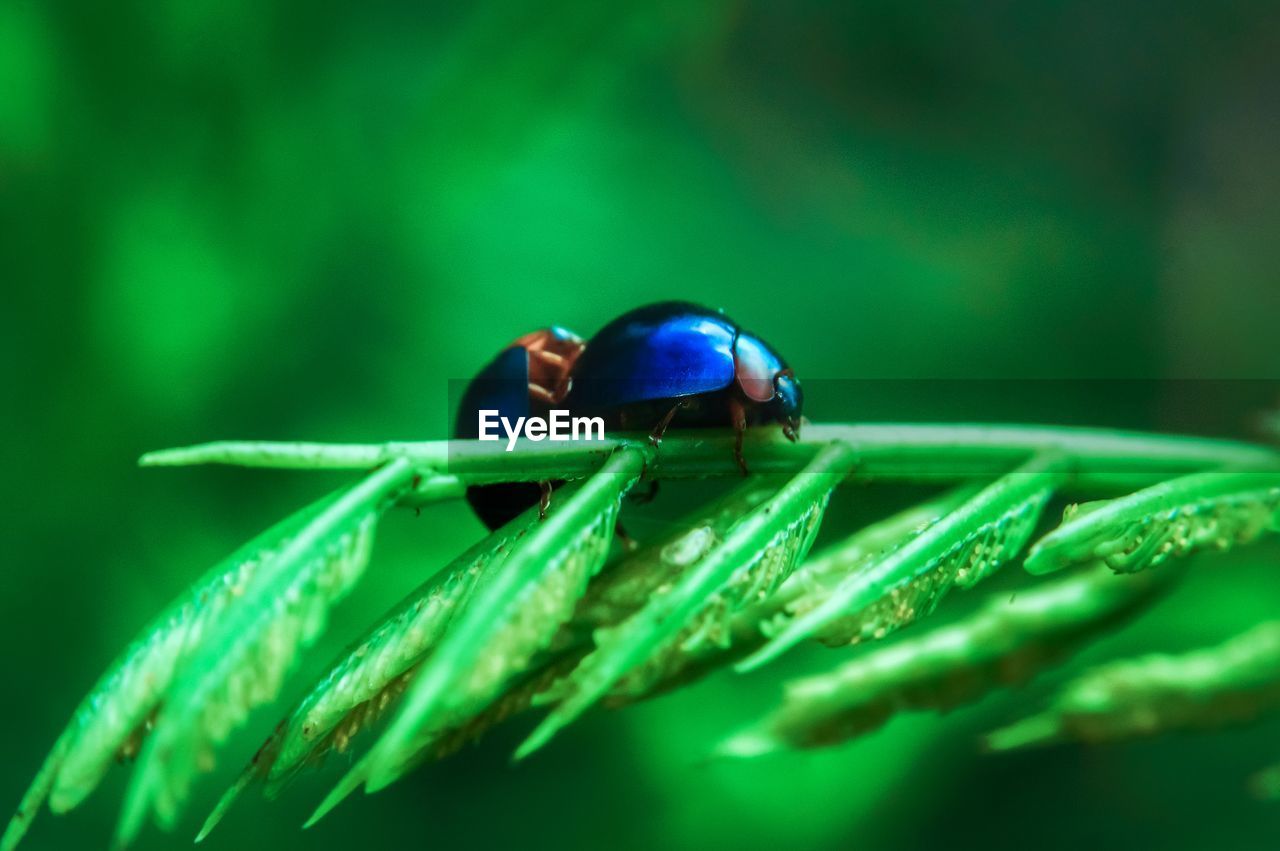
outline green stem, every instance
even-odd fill
[[[838,440],[851,445],[857,456],[854,480],[952,481],[999,476],[1032,454],[1055,449],[1070,461],[1073,485],[1083,489],[1118,490],[1149,486],[1172,476],[1221,467],[1269,467],[1280,463],[1280,450],[1246,443],[1205,438],[1085,428],[978,424],[834,424],[806,426],[801,442],[789,443],[775,429],[759,428],[747,434],[744,453],[753,472],[791,474],[803,467],[821,447]],[[459,480],[471,484],[492,482],[582,478],[595,471],[618,446],[647,441],[643,435],[624,435],[602,441],[550,443],[522,440],[516,451],[504,452],[505,444],[443,441],[355,444],[220,442],[148,453],[140,461],[145,466],[216,464],[297,469],[366,469],[402,456],[429,473],[457,478],[444,493],[457,492]],[[731,432],[688,431],[666,437],[645,475],[653,479],[739,475],[732,453]]]

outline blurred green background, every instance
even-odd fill
[[[99,4],[5,0],[0,5],[0,243],[5,492],[0,640],[4,645],[0,804],[12,806],[82,693],[142,624],[215,559],[333,482],[328,476],[209,469],[138,471],[142,450],[221,437],[346,440],[444,437],[449,388],[518,334],[554,321],[587,335],[628,306],[678,296],[722,307],[784,352],[802,378],[1277,378],[1280,16],[1271,2],[1063,2],[976,4],[689,2],[213,2]],[[1046,698],[1054,677],[944,717],[911,717],[846,748],[740,764],[703,762],[712,744],[770,703],[784,675],[838,658],[805,653],[750,678],[722,677],[621,713],[596,712],[527,765],[507,765],[524,721],[376,796],[351,801],[307,834],[296,827],[335,777],[334,767],[271,806],[248,800],[211,837],[210,848],[573,848],[1274,847],[1280,809],[1249,800],[1243,778],[1280,756],[1280,724],[1096,750],[1067,748],[997,759],[977,754],[976,736]],[[1208,563],[1161,609],[1083,659],[1214,642],[1276,611],[1280,590],[1275,546]],[[395,599],[481,533],[463,507],[448,506],[386,522],[373,570],[294,681],[295,690]],[[1166,405],[1079,405],[1063,419],[1244,434],[1258,385],[1170,415]],[[119,770],[80,812],[37,821],[28,848],[105,848],[126,776]],[[212,801],[277,720],[278,710],[260,711],[199,790],[184,835],[147,833],[141,848],[184,847]],[[950,414],[925,388],[899,411],[900,385],[880,401],[816,392],[807,413],[826,420]],[[1036,420],[1012,398],[994,415]],[[872,491],[842,498],[866,507]]]

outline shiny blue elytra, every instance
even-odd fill
[[[801,387],[783,358],[760,338],[745,331],[724,314],[688,302],[663,302],[634,310],[610,322],[588,341],[571,374],[571,388],[565,400],[575,415],[604,416],[608,428],[653,429],[656,438],[668,427],[733,427],[740,435],[747,426],[777,421],[792,440],[798,433],[803,402]]]
[[[670,301],[636,309],[607,324],[590,341],[574,371],[570,402],[585,411],[601,411],[641,402],[679,398],[722,390],[733,382],[735,327],[720,314],[689,304]]]

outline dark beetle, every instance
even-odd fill
[[[562,402],[568,389],[570,371],[583,349],[582,339],[559,326],[531,332],[517,339],[477,374],[467,387],[461,399],[455,424],[455,438],[478,439],[478,412],[483,409],[496,410],[499,415],[514,421],[517,417],[546,416],[548,411]],[[466,496],[477,516],[491,529],[496,529],[513,519],[529,507],[548,497],[552,483],[515,482],[468,487]]]
[[[758,337],[744,331],[723,314],[686,302],[664,302],[633,310],[607,324],[587,343],[558,326],[533,332],[516,340],[474,378],[461,399],[454,433],[458,438],[478,438],[478,410],[491,409],[508,418],[545,416],[552,407],[562,406],[576,416],[602,416],[607,430],[650,430],[650,438],[657,444],[669,427],[731,427],[736,431],[735,458],[745,474],[747,469],[742,454],[742,438],[747,426],[777,422],[790,440],[798,438],[803,397],[799,383],[783,359]],[[468,487],[467,498],[481,520],[492,529],[502,526],[541,499],[545,502],[554,483],[510,483]]]
[[[590,339],[571,372],[571,387],[564,401],[574,415],[604,417],[606,429],[651,429],[651,439],[658,443],[668,427],[733,427],[737,435],[735,458],[746,473],[741,451],[743,433],[748,426],[777,421],[791,441],[798,437],[803,398],[799,382],[783,359],[760,338],[745,331],[723,314],[691,303],[672,301],[634,309],[609,323]]]

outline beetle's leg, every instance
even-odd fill
[[[530,397],[549,405],[555,404],[558,400],[554,391],[536,383],[531,382],[527,385]]]
[[[538,483],[541,491],[539,502],[539,520],[545,520],[548,508],[550,504],[552,492],[552,486],[550,481],[545,480]]]
[[[746,429],[746,415],[745,408],[741,400],[735,397],[730,397],[728,404],[731,421],[735,434],[734,458],[742,472],[743,476],[747,476],[749,471],[742,453],[743,440]]]
[[[660,445],[665,432],[670,425],[675,415],[681,408],[685,407],[686,402],[682,400],[675,404],[652,429],[649,437],[652,444],[656,446]]]

